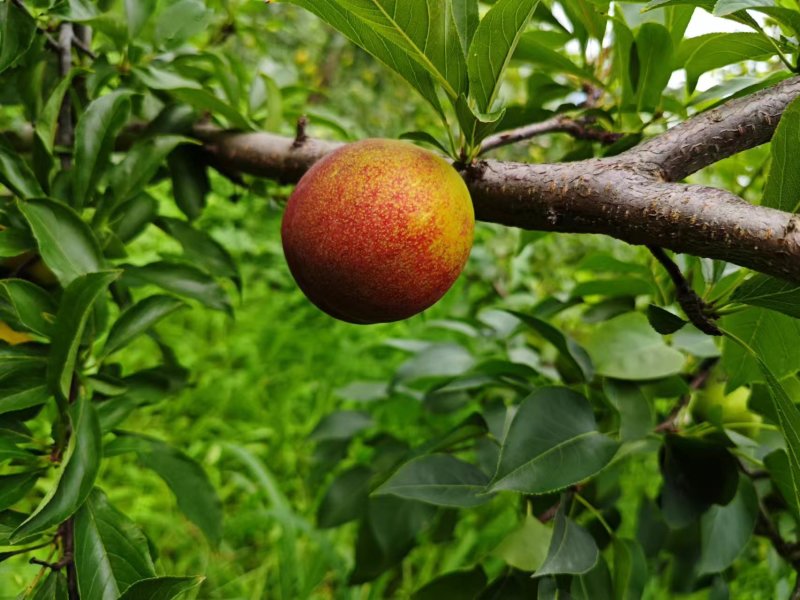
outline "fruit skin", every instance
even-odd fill
[[[391,140],[369,139],[344,146],[320,160],[301,179],[288,202],[282,223],[282,241],[287,263],[300,288],[317,307],[335,318],[352,323],[362,324],[402,320],[423,311],[442,297],[461,273],[471,250],[474,228],[474,212],[469,193],[461,177],[443,158],[409,143]]]

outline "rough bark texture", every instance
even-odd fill
[[[488,160],[477,163],[462,173],[470,189],[478,219],[528,229],[576,233],[606,234],[632,244],[656,245],[678,252],[729,261],[768,274],[800,282],[800,224],[792,214],[750,204],[728,191],[673,182],[724,158],[769,141],[787,105],[800,95],[800,77],[794,77],[761,92],[733,101],[699,115],[618,156],[560,164],[528,164]],[[339,147],[339,143],[310,139],[298,144],[291,138],[265,133],[238,133],[221,131],[210,126],[196,126],[195,135],[204,142],[214,161],[225,169],[295,183],[317,159]]]

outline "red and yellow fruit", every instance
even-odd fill
[[[348,322],[362,324],[402,320],[423,311],[441,298],[461,273],[473,244],[474,214],[468,190],[458,173],[439,156],[405,142],[386,140],[364,140],[341,148],[316,163],[301,180],[289,201],[282,221],[282,241],[287,262],[298,285],[313,303],[331,316]]]

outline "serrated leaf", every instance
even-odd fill
[[[796,318],[800,318],[800,286],[790,282],[758,273],[736,289],[731,298],[732,301],[774,310]]]
[[[100,271],[104,268],[104,259],[98,242],[89,226],[71,209],[65,205],[51,200],[38,199],[19,202],[19,208],[29,223],[44,261],[57,277],[62,286],[66,287],[79,276]]]
[[[617,452],[618,443],[598,431],[591,405],[583,396],[566,388],[547,387],[535,391],[521,404],[510,426],[502,447],[497,471],[488,487],[489,491],[510,490],[532,494],[548,493],[561,489],[590,477],[605,467]]]
[[[107,337],[103,351],[103,355],[108,355],[125,346],[149,329],[164,317],[181,308],[187,306],[184,302],[174,297],[163,295],[153,295],[142,300],[126,309],[119,317],[112,327]]]
[[[586,573],[592,569],[598,562],[600,554],[594,538],[582,527],[578,525],[566,516],[563,502],[555,517],[553,533],[547,557],[542,565],[533,576],[540,577],[547,575],[566,574],[576,575]]]
[[[108,160],[113,148],[116,135],[128,119],[131,104],[130,99],[132,92],[128,90],[117,90],[94,100],[86,108],[77,123],[75,133],[75,146],[72,194],[74,206],[81,207],[86,204],[88,199],[92,194],[101,174],[106,170]]]
[[[469,49],[468,64],[470,95],[475,101],[479,111],[485,113],[490,111],[499,90],[501,79],[515,51],[520,39],[538,4],[538,0],[498,0],[480,22]]]
[[[480,505],[490,500],[492,496],[482,493],[489,481],[489,477],[476,467],[449,455],[441,454],[434,454],[416,458],[404,464],[384,483],[372,494],[379,495],[392,495],[403,498],[422,501],[433,505],[456,507],[468,507]]]
[[[154,285],[174,294],[199,301],[210,308],[230,313],[232,309],[228,295],[222,287],[211,277],[195,267],[186,264],[162,261],[138,267],[126,266],[122,280],[124,284],[131,286]]]
[[[800,137],[800,99],[796,99],[784,111],[771,142],[771,165],[761,204],[765,206],[792,213],[800,212],[800,158],[797,151],[797,141]]]
[[[146,537],[136,525],[111,505],[103,492],[95,488],[76,514],[74,520],[74,557],[79,592],[82,600],[116,600],[121,592],[139,580],[152,578],[156,575]]]
[[[204,581],[204,577],[161,577],[140,581],[134,584],[125,591],[119,598],[119,600],[138,600],[146,598],[149,600],[171,600],[196,587]]]
[[[62,297],[53,327],[52,344],[48,367],[48,384],[52,392],[64,399],[69,398],[78,351],[86,323],[97,299],[119,275],[119,271],[108,271],[84,275],[77,278],[66,288]]]
[[[723,17],[738,11],[760,7],[773,7],[775,4],[775,0],[717,0],[713,10],[714,16]]]
[[[90,494],[99,469],[102,452],[101,435],[99,425],[91,400],[80,395],[70,410],[69,415],[72,433],[63,457],[57,481],[31,516],[14,531],[12,541],[17,541],[42,532],[64,521],[76,511]]]

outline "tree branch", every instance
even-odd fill
[[[550,133],[563,132],[581,140],[598,141],[604,144],[611,144],[622,138],[623,134],[608,131],[595,127],[590,127],[594,120],[585,118],[575,119],[561,115],[554,117],[541,122],[510,130],[493,135],[487,138],[482,142],[480,151],[481,155],[494,149]]]
[[[800,94],[800,77],[794,77],[761,92],[730,102],[692,118],[682,124],[618,156],[560,164],[528,164],[487,160],[469,167],[462,173],[470,190],[478,219],[526,229],[576,233],[606,234],[632,244],[658,246],[678,252],[728,261],[751,269],[800,283],[800,232],[793,214],[750,204],[730,192],[705,186],[670,183],[717,161],[770,140],[784,109]],[[294,149],[293,139],[266,133],[234,133],[203,125],[195,127],[194,135],[205,143],[213,160],[225,168],[285,182],[296,182],[313,163],[342,144],[311,139]]]

